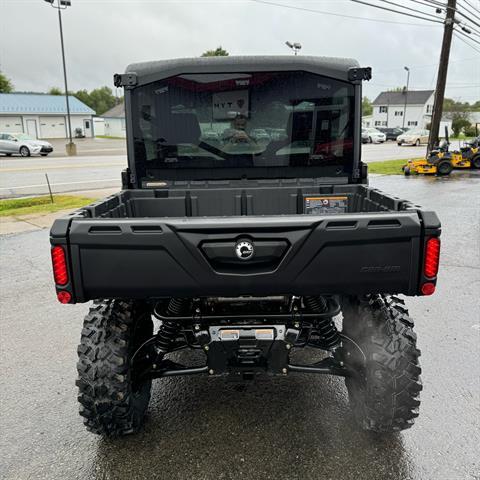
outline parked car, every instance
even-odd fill
[[[213,130],[207,130],[203,132],[201,136],[201,140],[208,143],[209,142],[217,142],[219,143],[221,139],[219,134]]]
[[[429,135],[429,130],[419,129],[412,129],[402,134],[397,137],[397,143],[399,146],[404,145],[412,145],[419,146],[420,144],[424,144],[428,143]]]
[[[386,141],[386,135],[380,131],[375,128],[364,128],[366,129],[362,129],[362,142],[365,143],[382,143]]]
[[[253,129],[250,133],[251,138],[252,138],[259,143],[269,143],[270,141],[270,136],[265,129],[256,128],[258,129]]]
[[[388,141],[390,140],[395,141],[400,134],[401,136],[404,132],[405,131],[398,127],[391,128],[387,128],[383,127],[377,129],[386,135],[386,140]]]
[[[48,142],[40,140],[34,139],[28,135],[23,133],[0,133],[0,154],[6,154],[8,157],[14,154],[18,154],[24,157],[27,157],[31,155],[37,155],[46,156],[53,151],[52,145]]]

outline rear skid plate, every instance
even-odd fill
[[[204,350],[207,355],[207,364],[200,367],[186,367],[166,359],[148,373],[151,378],[206,373],[213,375],[230,375],[247,379],[254,378],[255,374],[264,373],[276,375],[284,375],[290,372],[329,374],[340,376],[349,376],[350,372],[342,363],[332,357],[328,357],[312,365],[297,365],[289,363],[289,354],[298,337],[299,331],[287,328],[283,325],[245,325],[232,327],[223,325],[209,327],[210,342],[204,346]]]

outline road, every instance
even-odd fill
[[[426,153],[426,146],[424,145],[416,147],[417,146],[399,146],[394,142],[387,142],[383,144],[366,144],[362,145],[362,160],[368,163],[373,162],[388,160],[416,158],[423,157]]]
[[[120,140],[101,140],[91,140],[87,143],[79,145],[79,151],[82,155],[75,157],[32,157],[28,158],[14,157],[0,157],[0,198],[4,198],[48,193],[48,189],[45,174],[47,174],[54,193],[68,192],[109,187],[121,187],[120,173],[127,165],[126,156]],[[425,152],[425,147],[399,147],[393,141],[383,144],[368,144],[363,146],[363,160],[367,162],[395,159],[421,157]]]
[[[127,165],[126,154],[120,155],[96,156],[45,158],[34,157],[28,158],[13,157],[9,158],[1,157],[0,162],[0,198],[4,198],[49,193],[45,174],[47,174],[54,193],[59,193],[118,186],[120,189],[121,181],[121,172]]]
[[[420,416],[413,429],[391,436],[375,436],[357,431],[351,422],[343,380],[333,377],[298,374],[283,378],[265,378],[243,389],[219,379],[199,377],[156,380],[145,430],[136,436],[115,440],[104,440],[85,431],[77,411],[75,380],[76,348],[87,305],[63,306],[55,301],[49,257],[48,230],[1,237],[1,324],[0,448],[2,452],[0,477],[6,480],[78,479],[109,480],[195,479],[408,480],[477,480],[480,469],[479,363],[480,359],[478,295],[480,284],[479,232],[480,178],[466,175],[441,178],[386,176],[371,178],[372,185],[437,211],[443,223],[441,267],[437,293],[434,297],[407,298],[407,304],[415,320],[422,356],[424,389]]]

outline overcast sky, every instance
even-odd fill
[[[406,84],[405,64],[411,68],[410,89],[434,89],[442,36],[442,25],[394,14],[344,0],[271,0],[275,3],[340,14],[367,18],[381,21],[360,20],[298,10],[246,0],[72,0],[72,6],[63,13],[69,86],[73,90],[107,85],[112,87],[112,73],[122,72],[130,62],[200,55],[203,51],[221,45],[233,55],[289,54],[285,41],[300,42],[303,47],[300,54],[351,57],[356,58],[362,65],[373,67],[373,80],[365,85],[365,94],[373,99],[382,90]],[[42,0],[0,0],[0,68],[14,83],[16,90],[44,91],[63,84],[57,11]],[[448,79],[447,96],[460,100],[473,102],[480,99],[480,44],[477,52],[454,37]],[[480,7],[480,0],[469,0],[470,4]],[[414,8],[421,7],[413,2],[403,2]],[[389,6],[377,0],[369,0],[380,5]],[[424,8],[434,16],[433,9]]]

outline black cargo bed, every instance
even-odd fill
[[[76,302],[99,298],[131,298],[152,299],[175,296],[186,297],[255,295],[289,295],[391,293],[418,294],[425,235],[431,233],[438,234],[440,225],[435,215],[398,198],[390,197],[364,186],[332,186],[296,185],[279,187],[278,180],[271,189],[265,185],[235,188],[209,184],[159,190],[125,191],[89,206],[55,223],[52,229],[52,244],[67,244],[73,280],[70,286]],[[255,256],[247,263],[235,255],[235,245],[245,238],[255,246]],[[323,205],[328,198],[345,199],[335,203],[333,210],[305,212],[307,202]]]
[[[173,217],[205,217],[255,215],[292,215],[314,213],[323,199],[334,199],[335,206],[326,206],[321,213],[351,213],[399,211],[412,206],[407,202],[395,197],[388,196],[377,190],[361,185],[317,185],[307,180],[284,180],[268,180],[248,181],[248,186],[237,182],[233,183],[228,181],[192,182],[177,183],[168,188],[145,190],[127,190],[83,209],[89,217],[118,218]]]

